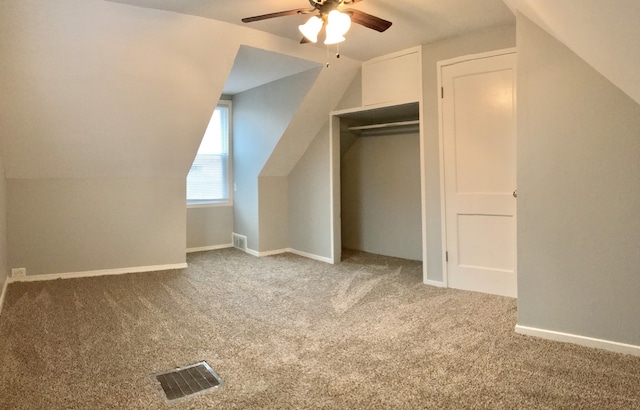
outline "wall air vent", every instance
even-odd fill
[[[237,233],[232,233],[232,237],[233,247],[243,251],[247,251],[247,237],[243,235],[235,234]]]

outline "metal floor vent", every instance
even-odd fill
[[[154,380],[158,382],[165,394],[167,400],[171,401],[183,398],[198,393],[202,393],[223,385],[222,381],[213,369],[204,361],[190,365],[170,371],[158,374],[152,376]]]

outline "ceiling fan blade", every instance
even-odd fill
[[[306,9],[297,9],[278,12],[255,16],[250,17],[242,18],[241,22],[248,23],[268,19],[272,18],[292,15],[301,14],[306,14],[315,11],[315,9]]]
[[[389,28],[392,24],[391,22],[355,9],[347,9],[343,11],[350,15],[352,23],[356,23],[379,32],[383,32]]]

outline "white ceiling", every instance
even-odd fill
[[[386,31],[382,33],[354,24],[346,36],[347,40],[339,46],[341,54],[363,61],[382,55],[445,38],[492,27],[515,24],[515,17],[502,0],[363,0],[351,7],[390,21],[394,24]],[[287,10],[310,7],[308,0],[109,0],[116,2],[149,8],[153,8],[209,18],[249,27],[298,41],[302,38],[297,27],[305,22],[310,16],[296,15],[282,17],[246,24],[240,21],[245,17]],[[326,47],[320,44],[315,45],[307,44],[300,47]]]
[[[487,28],[515,24],[515,16],[502,0],[365,0],[349,7],[392,21],[393,25],[386,31],[382,33],[354,24],[346,36],[347,40],[340,45],[340,54],[362,61],[411,47]],[[308,19],[308,15],[293,15],[245,24],[240,21],[245,17],[287,10],[311,7],[307,0],[109,0],[114,2],[209,18],[259,30],[297,41],[302,39],[297,27]],[[315,67],[315,63],[243,46],[239,52],[224,90],[224,94],[234,94]],[[320,44],[306,44],[299,47],[327,47]],[[337,46],[332,46],[328,53],[335,54]]]
[[[237,54],[231,71],[223,90],[223,94],[233,95],[253,88],[258,86],[272,82],[319,66],[319,64],[314,62],[247,46],[241,46]]]

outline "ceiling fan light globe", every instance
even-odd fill
[[[325,38],[324,44],[329,45],[340,43],[346,40],[345,37],[340,34],[332,34],[327,30],[326,40]]]
[[[306,39],[316,44],[318,35],[322,27],[323,23],[322,19],[316,16],[312,16],[304,25],[299,25],[299,31],[303,34]]]
[[[328,15],[328,21],[327,30],[335,33],[339,33],[341,36],[347,33],[350,28],[351,24],[351,20],[348,14],[342,13],[336,10],[332,10]]]

